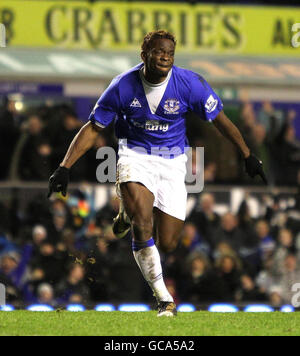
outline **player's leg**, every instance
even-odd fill
[[[176,248],[183,226],[185,218],[186,208],[187,193],[184,180],[186,170],[185,165],[185,156],[181,156],[174,159],[162,159],[160,166],[159,165],[160,178],[157,185],[157,192],[154,204],[154,214],[156,229],[156,236],[158,244],[161,250],[165,252],[170,252]],[[176,305],[173,303],[162,303],[160,306],[158,315],[176,315]]]
[[[128,182],[120,184],[120,190],[123,204],[127,215],[130,219],[134,235],[134,240],[141,242],[148,240],[152,235],[152,222],[153,218],[152,213],[153,208],[154,198],[153,194],[142,184],[135,182]]]
[[[183,221],[165,213],[157,208],[154,208],[155,232],[157,245],[160,249],[162,251],[166,253],[173,251],[176,247],[178,243],[182,230],[184,222]],[[173,303],[161,303],[159,306],[159,310],[158,315],[176,315],[176,305]]]
[[[154,191],[151,188],[146,190],[146,186],[149,188],[155,186],[155,181],[154,174],[149,170],[151,169],[146,157],[135,156],[134,153],[129,150],[120,155],[117,166],[117,175],[116,188],[117,194],[121,200],[120,205],[119,212],[116,218],[114,218],[112,228],[114,233],[117,238],[121,238],[127,235],[131,228],[131,220],[127,214],[127,211],[131,211],[132,215],[136,209],[136,205],[131,206],[131,201],[139,200],[138,202],[143,199],[143,195],[147,198],[148,194],[149,196],[153,207],[153,195],[150,191]],[[127,209],[124,208],[124,197],[128,200],[127,205]],[[142,203],[143,210],[147,206]],[[131,199],[132,194],[134,194],[133,199]],[[125,182],[128,186],[124,186]],[[121,187],[122,186],[123,193],[122,194]],[[138,199],[141,195],[142,199]]]
[[[162,251],[166,253],[171,252],[176,248],[184,225],[184,221],[170,215],[162,211],[155,207],[153,211],[154,211],[155,224],[156,234],[156,238],[157,244]]]
[[[163,279],[160,255],[152,237],[153,227],[153,212],[154,195],[142,184],[132,182],[122,183],[120,187],[121,194],[126,212],[131,221],[133,233],[133,239],[132,246],[135,259],[144,277],[153,291],[158,302],[172,303],[173,299],[166,287]]]

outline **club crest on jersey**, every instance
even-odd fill
[[[179,101],[176,99],[168,99],[165,101],[164,108],[164,113],[167,114],[179,114],[178,110],[180,109]]]
[[[205,107],[207,112],[210,113],[216,109],[218,102],[217,98],[216,100],[212,95],[210,95],[206,102]]]
[[[130,105],[130,107],[141,107],[141,105],[138,99],[136,98],[134,98],[134,99]]]

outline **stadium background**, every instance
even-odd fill
[[[7,286],[7,302],[20,308],[37,302],[56,307],[80,303],[90,308],[99,303],[141,303],[152,304],[153,298],[132,257],[130,237],[116,242],[111,230],[111,222],[118,209],[112,184],[97,184],[95,174],[99,161],[95,159],[97,149],[107,145],[116,148],[116,142],[111,127],[100,135],[94,148],[74,166],[68,199],[57,196],[50,201],[46,200],[47,180],[62,158],[72,138],[86,120],[98,97],[113,77],[139,61],[140,44],[144,34],[152,29],[163,28],[174,32],[178,40],[176,64],[201,73],[212,85],[224,101],[225,111],[241,130],[252,151],[263,160],[271,186],[265,188],[257,178],[254,182],[245,175],[242,162],[233,146],[219,135],[212,125],[203,123],[192,115],[187,119],[188,134],[191,146],[205,146],[205,188],[203,193],[189,195],[188,216],[179,247],[174,253],[162,256],[166,281],[177,303],[189,303],[204,308],[213,303],[227,302],[242,307],[256,302],[279,307],[292,301],[291,285],[300,281],[300,199],[299,195],[300,175],[300,47],[292,48],[292,24],[300,22],[300,9],[295,1],[290,8],[285,1],[267,2],[228,1],[199,3],[195,1],[151,2],[3,0],[0,6],[0,22],[6,26],[6,47],[0,48],[0,282]]]

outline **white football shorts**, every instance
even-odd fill
[[[118,195],[120,196],[120,184],[127,182],[138,182],[144,185],[147,189],[153,193],[154,197],[154,206],[166,213],[174,217],[184,221],[186,216],[186,211],[187,193],[185,184],[186,166],[187,157],[185,153],[172,159],[169,159],[153,155],[139,153],[127,147],[121,147],[119,150],[119,157],[117,165],[117,180],[116,182]]]

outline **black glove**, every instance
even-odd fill
[[[49,179],[49,189],[47,197],[48,198],[51,196],[52,192],[61,192],[64,197],[66,196],[68,183],[69,181],[69,169],[65,167],[59,166]]]
[[[261,177],[265,184],[268,184],[268,182],[264,172],[263,169],[262,161],[261,161],[253,155],[251,153],[249,157],[245,159],[245,165],[246,171],[251,178],[253,178],[257,175],[259,175]]]

